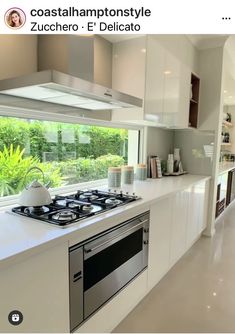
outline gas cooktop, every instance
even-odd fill
[[[140,199],[140,198],[133,193],[133,195],[125,194],[121,191],[118,194],[117,192],[93,190],[83,191],[78,190],[76,193],[64,196],[56,195],[51,204],[38,207],[31,207],[19,206],[12,209],[13,212],[24,216],[36,219],[63,227],[81,220],[95,215],[104,212]]]

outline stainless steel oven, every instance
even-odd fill
[[[70,248],[70,321],[71,331],[75,329],[79,324],[99,308],[143,270],[147,267],[148,259],[148,243],[149,221],[149,212],[142,214],[88,240],[81,244],[76,245]]]

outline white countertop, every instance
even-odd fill
[[[25,217],[9,212],[0,212],[0,267],[7,266],[39,252],[58,243],[67,242],[69,246],[75,244],[116,225],[141,213],[149,210],[151,204],[158,200],[189,187],[198,182],[209,179],[209,176],[191,175],[187,175],[172,177],[165,177],[161,179],[149,179],[145,181],[135,181],[134,185],[121,187],[124,192],[128,191],[131,195],[134,191],[137,196],[141,196],[140,200],[117,208],[101,214],[94,217],[85,219],[77,223],[72,224],[68,227],[62,228],[30,218]]]
[[[231,162],[223,161],[225,162],[221,162],[219,165],[219,174],[222,174],[231,170],[235,168],[235,162]]]

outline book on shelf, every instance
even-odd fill
[[[151,177],[153,178],[157,178],[157,170],[156,159],[155,157],[150,159],[151,171]]]
[[[161,166],[161,162],[159,157],[154,158],[156,159],[156,164],[157,178],[161,178],[162,176]]]
[[[151,167],[151,160],[152,158],[156,158],[156,156],[154,155],[150,155],[149,157],[148,155],[147,164],[147,176],[148,178],[152,178]]]
[[[161,162],[158,156],[149,156],[148,159],[148,169],[147,167],[148,177],[151,178],[160,178],[162,177],[161,166]]]

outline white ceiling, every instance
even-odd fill
[[[114,43],[126,40],[140,37],[144,36],[146,35],[140,34],[120,34],[122,35],[118,34],[104,34],[100,35],[100,36],[112,43]]]
[[[230,35],[219,35],[213,34],[209,35],[203,34],[204,35],[199,35],[193,34],[195,35],[185,35],[190,41],[193,45],[199,49],[204,49],[210,47],[216,47],[222,45],[225,41]],[[102,34],[100,36],[112,43],[115,43],[126,40],[141,37],[146,35],[140,34]],[[235,49],[234,47],[234,51],[235,53]]]
[[[187,37],[191,42],[191,43],[199,49],[213,48],[214,47],[222,46],[225,42],[228,39],[229,35],[222,35],[212,34],[208,35],[204,34],[202,35],[186,35]]]

